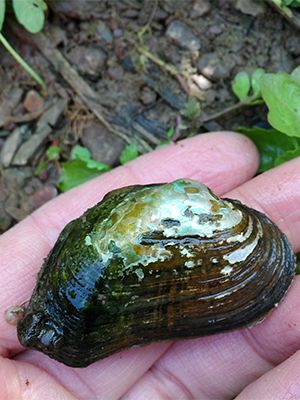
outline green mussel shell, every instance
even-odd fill
[[[24,346],[36,349],[69,366],[83,367],[123,349],[160,340],[196,337],[248,326],[259,320],[281,300],[293,280],[295,265],[295,257],[285,235],[265,215],[234,200],[220,199],[202,184],[182,178],[171,183],[126,187],[109,193],[102,201],[65,227],[39,273],[38,280],[24,316],[17,326],[19,340]]]

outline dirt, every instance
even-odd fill
[[[46,80],[47,92],[43,91],[35,83],[1,46],[0,55],[0,233],[4,231],[38,207],[58,194],[58,183],[60,162],[69,158],[71,148],[78,143],[90,149],[94,158],[113,167],[118,165],[121,151],[133,138],[139,140],[141,152],[152,150],[165,138],[170,128],[174,128],[176,140],[210,130],[221,129],[233,129],[240,125],[264,124],[265,112],[257,107],[214,118],[214,114],[234,104],[236,100],[231,90],[231,82],[236,73],[242,70],[251,71],[258,67],[271,71],[290,71],[299,64],[300,52],[299,33],[275,11],[261,1],[225,0],[175,0],[141,1],[137,0],[107,1],[58,0],[50,3],[44,34],[54,48],[58,50],[71,66],[97,94],[97,100],[105,112],[106,126],[99,120],[83,98],[44,56],[27,34],[23,35],[20,28],[7,24],[3,32],[17,50],[39,73]],[[53,143],[61,148],[60,161],[48,161],[45,153]],[[202,112],[194,115],[185,112],[190,96],[196,99]],[[37,172],[37,165],[45,161],[45,168]],[[128,131],[134,136],[125,136]]]

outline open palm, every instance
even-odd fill
[[[6,323],[3,312],[10,306],[21,304],[29,299],[43,260],[55,242],[60,232],[66,223],[82,214],[84,210],[100,201],[105,193],[118,187],[134,184],[164,182],[183,177],[195,179],[209,185],[217,194],[239,199],[248,205],[264,212],[286,233],[296,252],[300,250],[300,158],[253,178],[258,164],[258,156],[254,145],[243,136],[228,132],[203,135],[163,148],[91,181],[53,200],[0,237],[0,400],[49,400],[76,399],[89,400],[132,399],[136,400],[157,399],[231,399],[236,396],[239,400],[252,399],[300,399],[300,334],[300,279],[296,278],[285,300],[259,325],[255,327],[193,340],[157,343],[116,354],[83,369],[76,369],[65,366],[35,351],[24,350],[17,340],[16,329]]]

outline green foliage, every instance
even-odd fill
[[[24,26],[26,30],[32,33],[36,33],[42,30],[43,26],[44,26],[45,16],[44,12],[47,10],[47,6],[44,0],[12,0],[13,8],[17,19],[20,24]]]
[[[284,133],[289,136],[293,136],[300,137],[300,93],[299,70],[297,70],[294,75],[281,72],[270,74],[264,74],[261,80],[261,88],[262,96],[269,109],[268,118],[269,123],[276,129]]]
[[[300,155],[300,138],[286,136],[285,134],[274,129],[252,128],[241,127],[237,130],[251,139],[258,148],[260,156],[260,164],[258,172],[263,172],[292,159]]]
[[[5,12],[5,0],[0,0],[0,31],[2,30],[3,22],[4,22]]]
[[[234,78],[232,82],[232,90],[233,92],[241,102],[247,105],[254,105],[260,103],[261,99],[261,80],[265,73],[265,72],[262,68],[258,68],[250,75],[245,71],[240,71]]]
[[[300,7],[300,0],[276,0],[276,4],[277,4],[282,7],[283,6],[290,7],[288,6],[293,7]]]
[[[52,161],[57,160],[59,159],[60,153],[60,147],[58,146],[50,146],[46,153],[48,160]]]
[[[137,148],[134,144],[130,144],[124,148],[121,154],[119,159],[121,164],[124,164],[128,162],[137,158],[139,154],[139,152]]]
[[[182,115],[188,119],[192,119],[196,117],[200,114],[200,107],[195,97],[190,97],[186,103],[183,109],[180,111]]]
[[[63,163],[61,163],[61,174],[59,184],[59,189],[62,191],[66,191],[95,177],[104,172],[109,170],[110,166],[92,159],[90,151],[86,148],[78,145],[75,145],[71,152],[71,160]]]
[[[251,83],[249,74],[245,71],[240,71],[235,77],[232,83],[232,89],[234,93],[239,99],[240,101],[244,101],[248,96],[249,92],[251,88]]]
[[[43,28],[45,16],[44,11],[48,8],[44,0],[12,0],[13,8],[17,19],[29,32],[33,33],[37,33]],[[5,18],[6,4],[6,0],[0,0],[0,41],[2,44],[22,67],[42,86],[46,85],[45,84],[41,77],[35,72],[15,50],[5,38],[1,32],[3,24]]]

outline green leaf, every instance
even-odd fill
[[[167,139],[171,140],[174,134],[174,128],[172,127],[170,127],[166,133],[166,135]]]
[[[121,164],[124,164],[138,157],[139,153],[137,148],[134,144],[130,144],[124,148],[121,154],[119,159]]]
[[[99,175],[99,171],[94,169],[88,169],[84,161],[76,159],[76,160],[69,161],[61,164],[62,169],[60,178],[59,183],[59,189],[64,192],[89,180]]]
[[[59,159],[60,149],[61,151],[60,147],[56,146],[50,146],[46,153],[48,159],[54,161],[52,160],[57,160]]]
[[[269,109],[268,118],[269,123],[276,129],[284,133],[289,136],[295,136],[300,137],[300,84],[287,73],[277,73],[275,74],[264,74],[261,80],[261,86],[262,96]]]
[[[12,0],[13,7],[16,17],[20,24],[22,24],[29,32],[34,33],[41,31],[44,25],[45,17],[44,10],[46,12],[47,6],[44,0]]]
[[[43,160],[41,161],[40,161],[36,168],[34,170],[34,175],[37,176],[43,171],[46,170],[47,166],[47,162]]]
[[[292,78],[298,82],[300,85],[300,66],[297,67],[293,70],[291,74]]]
[[[300,148],[300,140],[293,137],[288,137],[281,132],[274,130],[275,129],[251,128],[242,127],[237,130],[251,139],[255,144],[258,149],[260,156],[260,164],[258,172],[263,172],[297,156]]]
[[[253,73],[251,77],[251,85],[253,93],[252,96],[255,99],[260,97],[261,95],[260,81],[265,72],[264,69],[260,68],[257,68]]]
[[[200,113],[201,112],[199,104],[196,99],[195,97],[190,97],[186,103],[184,107],[181,111],[181,114],[187,118],[190,119],[197,117]]]
[[[235,77],[232,83],[232,90],[234,94],[238,97],[240,101],[243,101],[248,97],[251,86],[249,74],[244,71],[240,71]]]
[[[73,147],[71,154],[71,160],[60,164],[62,168],[58,187],[62,191],[66,191],[93,178],[97,176],[101,173],[109,170],[110,166],[92,159],[90,151],[86,148],[79,145]]]
[[[78,160],[83,160],[83,161],[91,159],[91,153],[88,149],[84,147],[79,145],[75,145],[72,150],[71,153],[71,160],[80,159]]]
[[[274,166],[277,166],[282,164],[295,158],[300,156],[300,145],[298,148],[291,150],[287,151],[280,156],[276,158],[274,162]]]
[[[5,1],[7,0],[0,0],[0,32],[2,29],[5,16]]]

